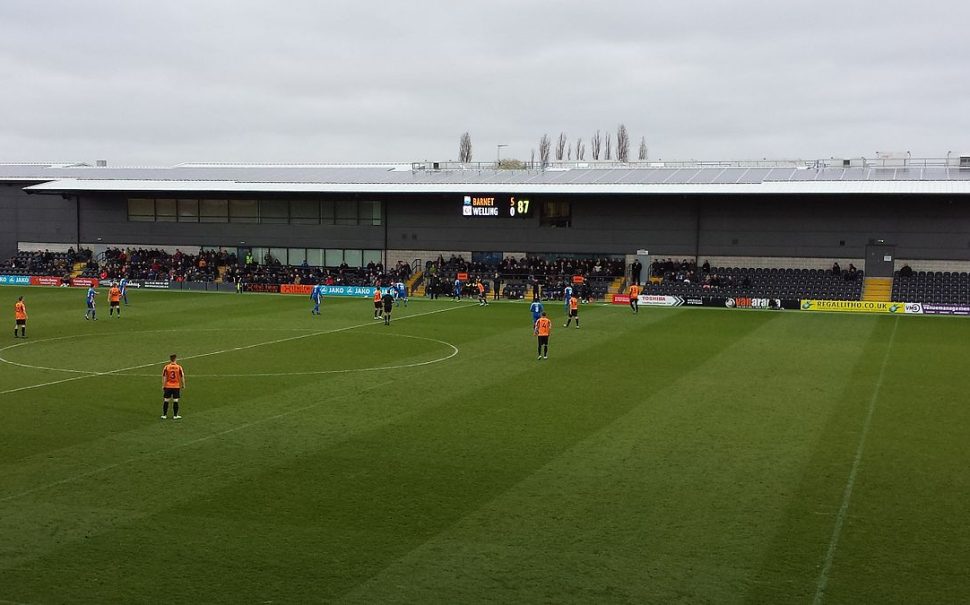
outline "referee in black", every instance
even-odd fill
[[[391,292],[391,288],[388,288],[383,295],[381,299],[383,306],[383,317],[385,325],[389,325],[391,320],[391,314],[394,304],[394,297]]]

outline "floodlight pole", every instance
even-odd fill
[[[497,146],[496,167],[497,169],[500,165],[500,158],[501,148],[506,147],[508,147],[508,144],[498,144]]]

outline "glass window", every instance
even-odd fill
[[[156,222],[176,222],[177,218],[177,203],[175,199],[155,199],[156,213]]]
[[[571,205],[570,201],[546,200],[541,203],[540,225],[552,227],[571,227]]]
[[[320,202],[317,200],[292,200],[290,203],[290,222],[294,224],[318,224],[320,221]]]
[[[252,253],[253,257],[257,264],[266,264],[268,259],[266,258],[269,253],[269,248],[261,247],[252,247]]]
[[[363,265],[361,266],[365,266],[371,263],[377,264],[382,262],[382,250],[364,250],[362,259]]]
[[[199,201],[195,199],[180,199],[178,202],[178,222],[199,222]]]
[[[362,261],[362,250],[353,250],[349,249],[344,251],[344,262],[351,267],[359,267],[363,266],[361,261]]]
[[[287,201],[275,200],[259,200],[259,222],[270,224],[284,224],[289,222],[289,206]]]
[[[284,265],[289,264],[288,259],[287,248],[271,248],[270,253],[274,260]]]
[[[334,224],[334,201],[322,201],[320,205],[321,224]]]
[[[361,201],[359,204],[359,224],[364,225],[381,225],[381,203],[378,201]]]
[[[306,254],[307,261],[309,265],[317,267],[325,265],[324,258],[324,251],[321,249],[307,249]]]
[[[336,267],[343,263],[343,249],[325,249],[325,265],[329,267]]]
[[[335,224],[340,225],[358,225],[357,204],[355,201],[337,201],[335,204]]]
[[[306,257],[306,249],[302,248],[288,248],[288,264],[293,265],[302,265]]]
[[[155,203],[154,199],[128,199],[128,220],[140,222],[155,222]]]
[[[228,200],[216,200],[204,199],[200,201],[200,210],[199,212],[200,222],[211,223],[223,223],[228,222]]]
[[[256,200],[229,200],[229,212],[230,222],[239,223],[258,223],[258,205]]]

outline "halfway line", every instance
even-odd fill
[[[876,404],[882,385],[900,318],[896,317],[872,396],[869,402],[868,409],[853,462],[844,491],[841,505],[837,514],[835,524],[822,569],[819,576],[813,601],[813,605],[821,605],[826,591],[831,569],[849,505],[854,485],[860,468],[866,440],[871,424]]]
[[[373,325],[372,323],[363,323],[334,329],[315,332],[264,342],[184,357],[182,359],[187,360],[244,350],[322,335],[336,333]],[[3,395],[75,381],[98,376],[111,375],[133,370],[156,366],[165,362],[153,362],[104,372],[93,372],[86,374],[49,382],[0,391],[0,395]],[[458,307],[450,307],[422,313],[400,317],[398,321],[416,317],[425,316],[463,308],[470,308],[463,305]]]

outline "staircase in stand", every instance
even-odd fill
[[[416,298],[425,296],[425,284],[423,271],[416,271],[406,282],[406,286],[410,296]]]
[[[885,278],[875,277],[866,277],[863,286],[862,300],[867,301],[878,301],[887,302],[891,300],[893,278],[889,277]]]
[[[612,295],[622,293],[626,291],[627,281],[625,277],[616,277],[611,283],[608,289],[606,299],[608,301],[612,300]]]

